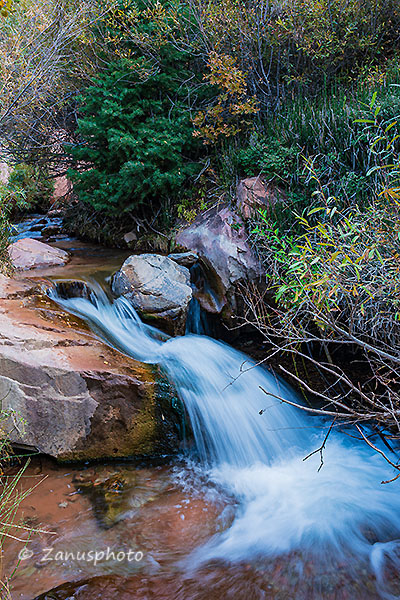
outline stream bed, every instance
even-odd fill
[[[210,484],[196,466],[177,461],[175,465],[136,466],[130,463],[62,466],[50,460],[34,458],[25,473],[21,487],[33,489],[18,511],[23,524],[42,531],[33,535],[26,546],[28,553],[21,552],[22,544],[16,541],[8,541],[2,567],[8,575],[17,567],[12,582],[12,599],[28,600],[38,597],[42,600],[109,600],[113,599],[204,600],[232,598],[238,600],[256,600],[322,599],[331,600],[378,599],[374,578],[361,564],[351,570],[345,561],[331,569],[315,560],[303,561],[297,553],[273,560],[250,560],[232,564],[216,560],[197,569],[192,562],[191,553],[230,526],[237,510],[237,502],[216,486]],[[30,538],[26,532],[22,537]]]
[[[19,507],[20,538],[27,542],[10,539],[6,542],[1,568],[10,579],[13,600],[90,600],[127,599],[208,600],[231,598],[235,600],[391,600],[400,597],[399,579],[400,551],[400,496],[396,484],[381,486],[393,473],[378,454],[336,427],[325,446],[323,467],[318,450],[331,424],[284,403],[281,398],[299,401],[292,390],[272,374],[233,348],[204,336],[188,335],[163,341],[144,325],[125,300],[111,301],[96,285],[91,298],[61,298],[54,283],[47,294],[60,308],[86,322],[96,335],[128,356],[146,363],[160,365],[168,374],[185,405],[194,435],[195,450],[158,464],[137,464],[132,461],[88,464],[60,465],[44,457],[33,457],[19,484],[21,490],[32,490]],[[65,238],[54,243],[72,252],[72,260],[66,267],[49,269],[32,277],[54,281],[81,279],[102,283],[121,264],[128,253],[97,248]]]

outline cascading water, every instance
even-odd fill
[[[55,287],[48,291],[49,296],[63,308],[87,321],[95,332],[107,342],[128,355],[145,363],[157,363],[168,373],[186,407],[191,422],[198,454],[209,480],[237,499],[238,505],[237,513],[230,528],[196,551],[190,562],[200,564],[213,559],[238,561],[296,553],[304,559],[316,556],[320,562],[333,563],[349,559],[364,564],[370,564],[376,575],[377,587],[382,598],[391,599],[399,597],[388,591],[384,582],[384,573],[390,565],[391,572],[399,572],[400,524],[400,493],[396,484],[382,486],[381,481],[393,478],[393,469],[362,441],[354,440],[342,432],[332,431],[324,451],[324,466],[319,470],[320,458],[318,453],[304,461],[305,456],[320,446],[330,424],[285,403],[279,399],[297,400],[293,392],[268,371],[256,365],[244,355],[224,344],[203,336],[189,335],[172,339],[164,339],[157,330],[143,324],[127,301],[119,299],[112,304],[102,290],[94,290],[84,298],[62,298]]]

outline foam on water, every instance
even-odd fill
[[[320,446],[326,434],[329,424],[283,402],[279,398],[298,401],[292,390],[263,368],[257,366],[244,355],[224,344],[203,336],[190,335],[162,341],[156,331],[142,323],[132,307],[123,298],[112,303],[99,290],[92,292],[90,301],[84,298],[59,298],[55,287],[48,294],[65,309],[86,320],[105,341],[135,359],[148,363],[157,363],[165,370],[185,404],[191,423],[199,457],[210,480],[238,501],[239,508],[231,527],[198,550],[193,557],[200,563],[214,559],[239,561],[266,556],[272,557],[295,552],[305,557],[317,556],[320,561],[353,557],[370,565],[376,575],[380,596],[387,599],[397,598],[386,589],[384,573],[390,562],[390,569],[399,571],[400,527],[400,494],[398,484],[382,485],[382,481],[394,476],[393,470],[382,458],[362,441],[355,440],[343,433],[333,431],[324,450],[324,465],[319,471],[320,457],[318,453],[303,461],[305,456]]]

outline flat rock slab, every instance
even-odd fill
[[[29,296],[24,295],[31,282],[0,279],[0,288],[3,292],[0,306],[0,407],[10,415],[3,427],[11,443],[32,448],[61,460],[86,460],[90,459],[152,456],[171,453],[177,449],[179,442],[171,409],[172,390],[156,368],[142,364],[125,357],[94,338],[82,323],[80,330],[75,319],[64,314],[43,295]]]
[[[69,253],[61,249],[56,248],[31,238],[24,238],[15,242],[9,246],[9,253],[13,266],[18,270],[26,270],[38,268],[43,268],[53,266],[60,266],[66,264],[70,258]]]
[[[30,281],[20,281],[0,274],[0,299],[21,298],[30,294],[34,291],[38,284]]]

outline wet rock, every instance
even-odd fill
[[[128,299],[144,320],[160,328],[171,335],[184,334],[188,306],[192,296],[192,289],[190,285],[190,271],[167,257],[155,254],[145,254],[130,256],[124,263],[121,268],[112,278],[112,291],[117,296],[123,296]]]
[[[267,210],[286,200],[286,193],[276,185],[264,182],[261,177],[252,177],[241,180],[237,186],[236,195],[236,205],[239,213],[245,220],[256,216],[258,210]]]
[[[95,468],[76,474],[73,480],[77,489],[89,497],[93,505],[94,513],[100,526],[106,529],[113,526],[122,519],[131,507],[129,501],[131,494],[136,482],[136,475],[135,471],[118,468],[104,467],[99,469]]]
[[[57,225],[50,225],[48,226],[43,228],[42,231],[42,236],[45,237],[49,237],[53,236],[58,235],[61,233],[61,227]]]
[[[69,255],[66,251],[53,247],[31,238],[23,238],[10,245],[9,252],[12,263],[17,270],[27,270],[37,268],[43,268],[51,266],[60,266],[66,264],[69,260]]]
[[[46,215],[49,219],[58,218],[62,219],[62,218],[64,214],[64,209],[60,208],[51,208],[47,213]]]
[[[76,474],[72,480],[78,492],[88,497],[91,502],[96,520],[99,526],[104,529],[108,529],[125,519],[129,519],[143,507],[161,497],[170,485],[170,480],[164,477],[154,477],[154,471],[142,469],[135,470],[131,467],[117,466],[96,466]]]
[[[5,276],[0,274],[0,299],[17,298],[22,298],[32,293],[37,288],[37,284],[33,282],[29,281],[18,281],[10,277]]]
[[[229,207],[215,207],[198,216],[192,224],[178,232],[175,242],[180,246],[196,253],[200,258],[206,278],[208,287],[212,289],[213,293],[209,289],[205,295],[200,288],[196,296],[204,310],[210,310],[210,305],[220,312],[224,309],[237,312],[237,293],[239,285],[260,279],[263,274],[262,266],[249,244],[247,235],[242,219],[229,208]]]
[[[85,460],[89,459],[163,455],[173,452],[179,445],[177,433],[179,425],[171,408],[173,393],[157,369],[123,357],[97,340],[87,336],[82,341],[82,333],[71,326],[73,322],[54,311],[37,311],[30,301],[22,305],[17,295],[18,284],[16,282],[9,295],[0,304],[0,407],[10,415],[3,427],[12,443],[37,450],[61,460]],[[21,294],[25,291],[25,283],[21,282]]]
[[[227,304],[226,288],[224,286],[212,266],[202,261],[191,267],[191,277],[193,288],[193,296],[198,302],[202,310],[209,314],[219,315]]]
[[[196,497],[187,497],[181,490],[175,491],[171,490],[163,495],[155,502],[149,503],[142,509],[133,525],[136,530],[140,532],[139,537],[140,547],[159,560],[164,556],[175,555],[184,549],[189,552],[204,543],[219,529],[218,518],[224,508],[223,501],[210,502],[200,496]],[[126,526],[128,530],[132,527],[132,523],[127,523]],[[230,526],[233,514],[226,525]]]
[[[55,284],[55,288],[59,297],[66,299],[68,298],[77,297],[84,298],[90,300],[92,296],[92,291],[86,282],[78,280],[65,280]]]

